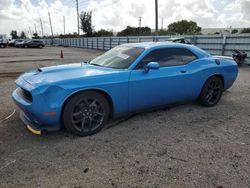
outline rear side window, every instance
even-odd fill
[[[166,67],[170,66],[183,65],[188,63],[198,58],[190,51],[184,48],[164,48],[160,49],[157,49],[152,51],[144,57],[137,67],[138,68],[144,68],[142,67],[150,62],[157,62],[159,63],[161,67]]]

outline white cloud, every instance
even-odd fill
[[[166,0],[159,0],[159,26],[160,24],[160,19],[164,17],[164,25],[165,27],[172,22],[184,19],[196,21],[200,27],[227,27],[231,26],[236,27],[250,27],[250,0],[223,0],[219,1],[213,0]],[[31,33],[35,30],[34,23],[39,33],[41,33],[40,24],[40,17],[42,20],[45,34],[50,34],[50,29],[48,15],[50,11],[54,32],[56,34],[63,33],[63,16],[65,16],[66,22],[66,32],[77,32],[75,1],[63,0],[57,0],[49,2],[44,0],[40,0],[34,5],[31,0],[20,0],[20,5],[16,5],[15,0],[0,0],[0,33],[5,33],[9,34],[11,30],[15,29],[20,32],[24,29],[27,33],[31,29]],[[154,0],[144,1],[146,0],[128,0],[124,1],[120,0],[79,0],[79,4],[80,10],[93,10],[93,24],[96,30],[103,28],[118,31],[124,28],[128,25],[134,26],[138,26],[138,17],[142,15],[142,26],[148,26],[154,29],[154,23],[155,19],[154,14]]]

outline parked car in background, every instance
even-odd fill
[[[4,48],[7,47],[8,43],[8,42],[7,38],[5,34],[0,34],[0,48]]]
[[[21,119],[34,134],[41,134],[41,130],[57,130],[63,125],[71,132],[81,136],[86,136],[94,134],[101,130],[109,119],[124,116],[142,111],[180,102],[187,101],[197,101],[204,106],[211,107],[217,104],[221,97],[223,92],[232,86],[238,74],[238,68],[236,63],[231,57],[213,56],[195,46],[191,45],[163,42],[151,42],[149,43],[133,43],[125,44],[116,47],[87,63],[80,63],[48,67],[41,68],[22,74],[16,81],[17,86],[16,90],[12,93],[12,97],[21,110]]]
[[[45,45],[44,41],[35,39],[34,39],[27,41],[22,44],[22,47],[27,48],[41,48],[45,47]]]
[[[8,42],[8,46],[13,47],[15,46],[15,42],[19,39],[13,39]]]
[[[193,44],[191,42],[184,38],[168,38],[166,41],[177,43],[189,44]]]
[[[22,47],[22,46],[25,41],[24,39],[18,39],[15,41],[15,45],[13,46],[20,48],[18,47]]]

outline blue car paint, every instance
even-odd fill
[[[217,74],[222,76],[224,80],[224,89],[228,89],[232,85],[236,78],[238,73],[237,64],[232,60],[220,58],[220,64],[215,64],[215,58],[204,51],[194,46],[190,45],[167,43],[137,43],[133,44],[124,44],[128,46],[140,47],[145,49],[141,55],[132,63],[128,69],[121,69],[123,70],[101,67],[80,63],[42,68],[39,70],[34,70],[20,76],[16,81],[17,86],[31,92],[33,98],[33,102],[29,103],[22,99],[18,94],[17,89],[13,92],[12,96],[16,104],[20,107],[29,123],[39,129],[56,130],[60,128],[61,122],[61,115],[64,104],[69,97],[78,92],[86,90],[96,90],[101,91],[108,95],[111,101],[113,110],[113,116],[116,117],[144,109],[182,101],[188,101],[197,99],[206,80],[211,76]],[[191,51],[196,55],[198,59],[185,65],[167,67],[163,67],[157,70],[151,70],[147,73],[142,70],[138,70],[134,69],[144,56],[148,54],[149,52],[159,48],[185,48]],[[53,116],[45,115],[45,112],[56,112]]]

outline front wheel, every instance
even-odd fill
[[[92,135],[98,132],[102,129],[109,118],[110,110],[109,104],[106,98],[101,94],[97,92],[93,91],[87,91],[75,95],[70,98],[66,103],[62,114],[62,120],[65,127],[71,132],[80,136],[87,136]]]
[[[223,82],[221,78],[217,76],[212,76],[206,81],[203,87],[198,100],[200,104],[208,107],[215,106],[219,101],[222,95],[223,89]]]

